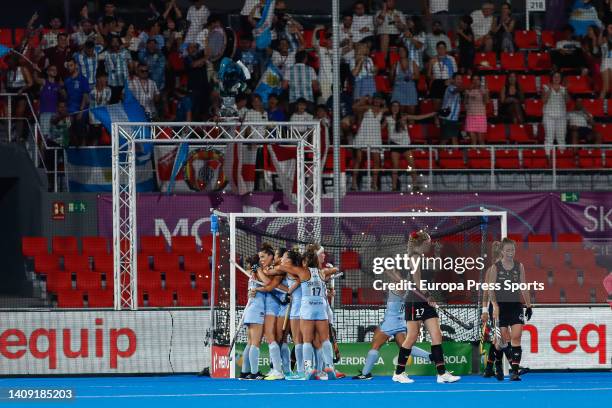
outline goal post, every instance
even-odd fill
[[[245,259],[256,253],[262,243],[267,242],[276,247],[303,247],[309,243],[319,243],[325,250],[327,260],[340,268],[344,275],[335,285],[334,310],[338,341],[343,343],[366,342],[371,338],[371,329],[381,322],[384,311],[384,297],[387,292],[375,289],[375,282],[379,277],[372,269],[376,258],[405,254],[409,233],[419,230],[427,231],[433,239],[432,253],[442,258],[481,257],[486,267],[479,270],[457,272],[459,267],[449,271],[427,270],[428,276],[442,277],[449,282],[472,280],[476,282],[484,282],[484,272],[491,262],[488,258],[492,241],[499,240],[507,235],[507,214],[503,211],[473,211],[469,212],[401,212],[379,213],[318,213],[314,214],[286,213],[240,213],[220,214],[221,253],[218,258],[221,268],[218,281],[227,298],[219,313],[226,313],[226,317],[218,320],[219,324],[227,326],[216,328],[218,333],[225,333],[223,343],[227,345],[237,336],[238,344],[246,341],[244,328],[236,327],[247,302],[247,279],[238,269],[237,264],[246,267]],[[478,341],[480,334],[479,330],[481,290],[465,290],[452,294],[439,290],[439,303],[454,316],[440,315],[441,323],[445,338],[458,341]],[[304,225],[314,225],[318,230],[305,233],[301,231]],[[235,376],[235,365],[230,364],[231,376]],[[458,319],[472,325],[456,324]]]

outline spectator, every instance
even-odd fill
[[[165,29],[162,34],[164,38],[165,45],[167,50],[171,52],[180,49],[181,42],[183,34],[177,27],[176,21],[171,18],[166,18],[166,25]]]
[[[196,43],[189,43],[187,50],[188,54],[185,60],[185,69],[187,76],[187,88],[191,91],[191,95],[193,106],[193,112],[194,120],[199,121],[204,119],[208,114],[210,106],[210,98],[211,86],[208,78],[207,67],[207,58],[202,50],[201,52]]]
[[[58,42],[56,46],[47,49],[45,54],[47,61],[47,65],[53,65],[57,67],[58,73],[58,77],[63,80],[68,74],[67,70],[66,65],[67,60],[71,57],[71,52],[69,48],[68,37],[66,33],[61,33],[57,35]]]
[[[591,0],[575,0],[570,13],[569,24],[574,28],[576,35],[581,36],[585,35],[589,26],[594,25],[600,28],[604,27],[600,19],[599,21],[598,12],[591,2]]]
[[[176,111],[176,115],[174,120],[178,122],[191,122],[193,119],[192,106],[193,106],[191,98],[188,93],[188,90],[184,87],[178,87],[174,90],[178,101]]]
[[[300,98],[297,102],[296,111],[291,115],[290,122],[308,122],[313,121],[313,115],[307,111],[307,107],[308,103],[304,98]],[[296,126],[296,130],[302,132],[306,132],[309,128],[305,126]]]
[[[76,61],[80,71],[87,80],[90,88],[93,88],[96,82],[96,76],[98,69],[100,55],[102,52],[103,47],[99,45],[97,47],[93,41],[88,41],[84,44],[83,51],[79,53],[75,53],[73,57]]]
[[[475,42],[478,43],[482,40],[484,36],[488,34],[496,27],[496,23],[494,15],[495,5],[489,0],[484,1],[480,10],[477,10],[471,13],[473,34],[474,33]]]
[[[6,86],[7,92],[21,95],[22,94],[27,94],[31,89],[34,83],[30,71],[27,67],[26,63],[20,55],[11,54],[7,61]]]
[[[449,139],[453,145],[458,145],[459,138],[461,130],[459,120],[461,109],[462,77],[460,73],[454,73],[445,91],[440,114],[441,140],[441,144],[448,144]]]
[[[355,45],[355,60],[351,62],[350,66],[352,75],[355,79],[354,94],[353,93],[354,100],[360,100],[364,97],[372,97],[376,92],[376,88],[375,79],[376,69],[372,60],[369,56],[369,46],[366,44],[360,43]]]
[[[440,21],[434,21],[432,27],[432,31],[426,35],[426,42],[425,53],[428,58],[432,58],[437,56],[437,44],[441,41],[445,43],[447,50],[452,50],[451,42],[449,38],[442,29],[442,25]]]
[[[458,44],[459,64],[460,72],[465,74],[470,73],[473,67],[475,54],[475,45],[474,34],[472,30],[472,17],[465,15],[459,21],[457,31],[456,30]]]
[[[342,24],[340,28],[340,47],[345,46],[353,42],[353,35],[352,31],[353,17],[351,14],[344,14],[342,20]]]
[[[57,46],[58,42],[58,35],[61,31],[62,24],[60,19],[57,17],[53,17],[49,23],[50,29],[47,33],[43,34],[40,46],[44,50]]]
[[[135,27],[133,24],[129,24],[125,32],[121,39],[122,46],[129,51],[132,60],[137,60],[138,56],[140,40],[136,33]],[[111,39],[112,42],[112,36]]]
[[[353,14],[351,19],[345,19],[345,24],[349,21],[351,21],[350,30],[350,36],[355,43],[362,42],[368,42],[372,46],[374,42],[375,27],[374,26],[374,17],[371,15],[366,13],[366,4],[362,1],[358,1],[354,3],[353,10]]]
[[[283,122],[287,121],[286,115],[283,109],[279,105],[279,98],[274,94],[268,95],[268,120],[275,122]]]
[[[409,164],[408,169],[411,175],[412,181],[412,190],[418,190],[418,185],[417,176],[414,165],[414,160],[412,156],[410,148],[406,147],[412,143],[408,131],[408,121],[417,120],[421,120],[433,117],[437,114],[434,112],[422,115],[404,115],[401,111],[401,104],[397,101],[392,101],[390,108],[390,113],[386,116],[384,124],[387,127],[389,144],[396,147],[391,147],[392,175],[392,191],[399,191],[398,184],[398,172],[401,155]]]
[[[59,101],[56,114],[51,119],[50,137],[53,143],[59,146],[68,147],[74,139],[71,132],[72,126],[71,116],[68,111],[67,106],[65,101]]]
[[[363,97],[356,102],[353,106],[353,110],[360,120],[359,127],[353,143],[355,150],[355,156],[354,169],[360,169],[364,159],[363,155],[363,151],[366,147],[370,148],[371,155],[369,159],[372,165],[372,170],[371,189],[376,192],[378,188],[378,171],[380,167],[380,156],[379,151],[382,144],[381,124],[386,109],[383,97],[378,93],[371,97]],[[358,176],[353,172],[352,183],[352,190],[358,190]]]
[[[146,47],[139,52],[139,61],[149,67],[150,77],[155,83],[158,90],[163,90],[165,83],[166,59],[162,52],[161,52],[155,39],[151,38],[147,41]]]
[[[333,51],[332,34],[327,32],[322,40],[316,40],[317,36],[317,30],[315,30],[314,36],[314,46],[318,56],[319,62],[319,80],[320,90],[319,103],[325,103],[332,95],[333,73]]]
[[[240,28],[241,32],[250,32],[253,27],[250,22],[249,19],[252,10],[257,7],[261,0],[245,0],[242,8],[240,14]],[[260,15],[256,17],[260,18]]]
[[[129,87],[131,92],[143,107],[149,118],[153,120],[157,118],[157,113],[156,104],[159,102],[160,98],[159,90],[155,82],[149,78],[149,68],[146,64],[141,62],[138,66],[137,71],[137,76],[129,81]]]
[[[240,37],[238,47],[234,55],[234,61],[240,61],[248,68],[252,76],[251,85],[257,84],[260,73],[260,66],[258,57],[253,46],[253,36],[249,32]]]
[[[204,4],[204,0],[192,0],[194,4],[189,7],[187,14],[186,19],[189,25],[185,37],[185,44],[195,43],[197,40],[197,36],[202,30],[206,26],[210,13],[208,9]]]
[[[90,105],[90,109],[108,105],[111,99],[111,90],[108,86],[108,79],[106,73],[102,71],[103,72],[97,73],[96,82],[89,95]],[[90,140],[88,144],[92,145],[96,145],[99,143],[102,136],[102,123],[98,121],[90,110],[89,119],[90,128],[89,130]]]
[[[76,47],[81,47],[88,41],[95,41],[96,37],[96,33],[94,29],[94,26],[91,20],[87,19],[83,19],[80,23],[79,30],[71,35],[71,39],[73,43]]]
[[[284,81],[284,87],[289,89],[289,102],[293,105],[299,98],[303,98],[310,104],[314,104],[315,101],[314,94],[319,91],[319,85],[317,75],[313,68],[306,65],[307,55],[305,51],[297,51],[295,58],[296,63],[289,69],[288,74]]]
[[[457,67],[455,59],[447,54],[446,45],[442,41],[437,44],[437,57],[431,59],[428,68],[428,76],[431,80],[430,89],[430,96],[433,100],[435,111],[440,107],[440,102],[444,96],[446,87],[449,81],[457,71]]]
[[[557,69],[566,68],[578,69],[583,66],[584,59],[583,56],[580,42],[575,39],[573,26],[567,25],[563,31],[563,37],[564,39],[557,42],[555,50],[551,50],[551,59],[553,64]]]
[[[295,63],[295,52],[289,51],[289,42],[285,39],[281,39],[278,43],[278,50],[273,50],[271,59],[273,66],[274,64],[283,75],[283,77],[287,77],[289,70]]]
[[[128,50],[124,48],[121,48],[121,42],[120,38],[113,36],[110,43],[110,48],[105,53],[104,59],[106,72],[108,76],[108,84],[112,90],[111,104],[119,102],[121,98],[124,87],[128,79],[128,67],[131,62],[131,56]]]
[[[478,51],[482,53],[492,53],[496,52],[495,46],[495,42],[492,35],[488,34],[482,38]]]
[[[426,21],[431,22],[433,18],[434,22],[439,22],[443,30],[447,30],[450,28],[448,23],[449,13],[449,0],[425,0],[425,8],[424,6]],[[450,49],[450,44],[448,48]],[[432,29],[433,31],[433,24]]]
[[[501,52],[509,52],[511,53],[515,51],[514,43],[514,39],[513,39],[516,21],[512,16],[512,11],[510,3],[504,1],[501,6],[501,15],[492,30],[495,36],[496,42],[496,49]]]
[[[405,17],[403,13],[395,8],[395,0],[384,0],[383,7],[376,15],[375,24],[380,42],[380,48],[386,58],[388,50],[390,45],[397,46],[399,39],[399,34],[405,31]]]
[[[612,87],[612,24],[608,24],[605,31],[602,31],[600,36],[601,54],[601,64],[600,68],[602,77],[602,85],[601,98],[603,99],[607,98],[608,93]]]
[[[600,41],[601,32],[598,27],[594,26],[590,26],[587,30],[587,35],[581,40],[582,51],[585,58],[586,65],[590,72],[596,73],[601,70],[599,64],[602,56],[601,54]]]
[[[264,108],[264,106],[260,95],[256,94],[251,94],[251,109],[248,109],[245,115],[244,120],[246,122],[260,123],[264,122],[268,122],[268,115]],[[244,130],[248,130],[248,135],[252,135],[254,131],[255,133],[254,137],[262,136],[266,134],[266,128],[263,124],[258,126],[250,126]]]
[[[111,2],[107,1],[104,4],[104,8],[103,15],[99,17],[98,23],[102,22],[102,20],[106,18],[117,19],[116,11],[116,7],[114,3],[115,2]]]
[[[51,119],[56,114],[62,87],[57,78],[57,69],[53,64],[46,68],[46,79],[42,79],[35,75],[35,79],[40,88],[40,93],[39,97],[40,101],[39,110],[40,114],[39,119],[42,134],[45,139],[50,138],[51,124]]]
[[[473,145],[484,145],[487,131],[487,119],[486,106],[489,99],[489,95],[487,89],[482,87],[481,77],[475,74],[472,78],[471,88],[465,91],[466,111],[465,129],[469,136]]]
[[[245,121],[246,114],[248,111],[247,105],[248,103],[248,98],[246,94],[243,93],[239,94],[235,97],[235,102],[236,110],[241,121]]]
[[[594,120],[593,115],[584,108],[582,99],[578,98],[576,101],[574,110],[568,113],[567,116],[572,144],[586,143],[591,144],[602,144],[601,135],[593,131]]]
[[[550,85],[543,85],[543,95],[542,99],[543,105],[543,121],[545,133],[545,150],[549,155],[555,140],[561,148],[565,147],[566,132],[567,126],[566,104],[568,100],[568,93],[566,89],[562,84],[562,74],[556,71],[552,76]]]
[[[416,86],[416,81],[418,81],[420,74],[418,66],[409,56],[405,47],[399,47],[399,59],[395,64],[391,72],[391,77],[393,84],[393,89],[391,99],[399,103],[403,112],[414,114],[417,103],[418,96]]]
[[[506,121],[509,121],[515,124],[519,124],[524,123],[524,115],[522,107],[524,100],[524,95],[519,83],[517,81],[517,74],[513,72],[508,74],[505,84],[500,93],[501,114],[504,116]]]
[[[275,6],[274,15],[272,25],[272,39],[275,39],[279,40],[285,38],[289,43],[289,47],[290,51],[296,51],[303,48],[304,41],[302,33],[303,29],[302,25],[289,14],[285,3],[283,0],[277,0]]]
[[[167,22],[169,21],[176,22],[182,19],[183,15],[180,9],[177,5],[175,0],[166,1],[166,6],[164,12],[160,17]]]
[[[161,26],[159,21],[152,21],[148,23],[147,29],[141,32],[139,36],[139,49],[145,49],[150,39],[154,39],[156,47],[160,51],[165,47],[165,43],[164,37],[161,32]]]
[[[423,61],[423,56],[425,49],[426,35],[420,18],[414,16],[407,20],[405,26],[405,31],[402,33],[401,38],[408,51],[411,60],[415,62],[420,69],[424,68]]]
[[[88,105],[90,88],[88,80],[80,73],[78,65],[74,59],[69,59],[67,65],[69,75],[64,82],[64,86],[67,97],[67,109],[70,114],[76,114],[77,118],[76,119],[80,121],[83,115],[82,114]]]

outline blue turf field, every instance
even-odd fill
[[[415,384],[399,384],[391,382],[390,377],[379,377],[369,381],[356,381],[348,379],[327,382],[313,381],[308,382],[215,380],[187,375],[159,377],[88,377],[66,378],[0,378],[0,388],[74,388],[76,398],[69,402],[39,402],[35,404],[16,402],[16,407],[36,406],[98,407],[112,408],[121,407],[179,408],[186,407],[214,408],[223,407],[317,407],[355,408],[366,407],[379,408],[396,406],[407,407],[417,404],[422,407],[430,406],[440,408],[479,407],[495,404],[499,406],[528,407],[562,407],[583,408],[590,407],[603,408],[612,406],[612,373],[564,373],[546,374],[530,373],[524,376],[522,382],[499,381],[469,375],[456,384],[436,384],[434,377],[415,377]],[[12,406],[5,400],[0,402],[1,406]]]

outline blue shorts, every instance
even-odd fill
[[[266,293],[265,298],[265,315],[267,316],[271,315],[272,316],[277,316],[279,315],[279,311],[282,305],[281,304],[277,299],[275,296],[270,293]]]
[[[301,318],[300,315],[301,304],[302,298],[301,296],[297,297],[292,298],[290,315],[290,319],[293,320],[297,320]]]
[[[286,312],[288,307],[288,304],[280,304],[276,316],[280,318],[284,318]]]
[[[302,297],[300,309],[300,318],[303,320],[328,320],[327,304],[323,298],[317,297]]]
[[[399,333],[406,333],[407,329],[406,323],[402,316],[400,319],[395,318],[385,319],[380,325],[380,330],[385,334],[390,337],[394,336]]]
[[[263,324],[265,315],[265,296],[258,296],[255,298],[251,299],[249,304],[244,312],[245,316],[244,320],[244,324]]]

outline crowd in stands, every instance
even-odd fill
[[[340,29],[342,143],[358,147],[353,159],[356,168],[364,161],[360,146],[427,144],[487,144],[501,141],[491,139],[490,124],[537,124],[526,140],[514,140],[504,135],[501,142],[544,142],[548,153],[554,144],[612,142],[610,135],[597,132],[597,124],[612,108],[607,99],[612,91],[612,27],[608,0],[600,11],[587,0],[576,0],[569,11],[563,10],[566,22],[562,31],[525,31],[509,3],[484,1],[481,8],[457,19],[449,18],[449,0],[427,0],[425,14],[407,16],[398,0],[383,0],[377,9],[368,9],[369,2],[358,0],[342,17]],[[6,91],[29,95],[39,108],[41,129],[49,145],[102,145],[110,142],[107,132],[86,109],[122,101],[126,85],[153,121],[200,121],[217,119],[222,102],[218,74],[220,59],[212,39],[214,33],[236,33],[232,59],[242,61],[251,73],[248,91],[236,97],[236,106],[243,120],[303,121],[318,118],[329,127],[333,75],[331,26],[314,26],[291,15],[286,0],[245,0],[239,26],[226,31],[226,16],[212,14],[203,0],[197,0],[185,11],[172,0],[151,7],[152,15],[147,21],[131,21],[127,15],[118,15],[114,3],[109,1],[97,17],[84,7],[77,27],[65,27],[58,17],[42,23],[35,13],[15,48],[26,58],[14,53],[7,55],[3,85]],[[283,74],[282,92],[263,98],[254,91],[270,63]],[[416,137],[408,132],[416,121],[426,121],[428,127]],[[271,4],[274,8],[268,33],[261,32],[267,8]],[[15,115],[25,110],[25,100],[16,100]],[[394,162],[408,150],[397,147]],[[374,166],[381,164],[374,154]]]

